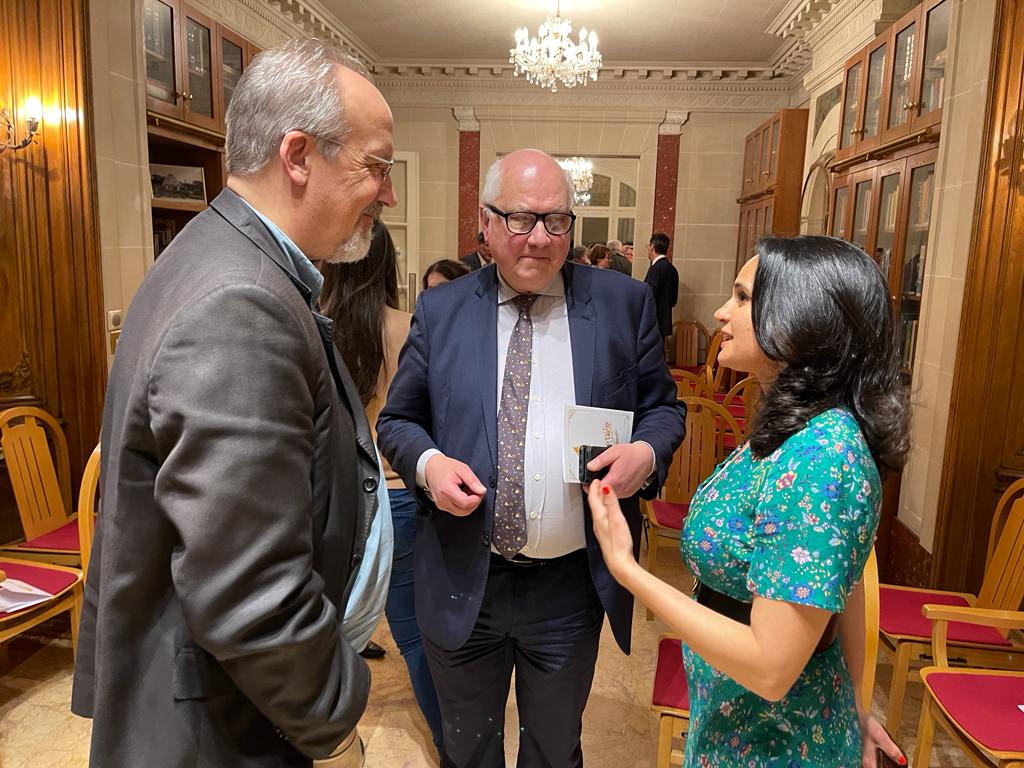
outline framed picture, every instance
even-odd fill
[[[200,167],[154,164],[150,164],[151,181],[154,206],[176,209],[195,210],[202,210],[207,204],[205,187],[204,170]]]

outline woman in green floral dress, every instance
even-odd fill
[[[695,601],[643,570],[632,557],[632,542],[611,487],[594,483],[589,490],[595,531],[611,573],[683,638],[691,711],[685,763],[686,768],[776,767],[855,768],[873,765],[876,744],[900,761],[899,751],[857,703],[849,667],[863,667],[863,616],[841,617],[856,589],[874,540],[881,500],[881,474],[901,467],[908,448],[907,408],[893,336],[888,291],[878,268],[862,251],[833,237],[765,238],[737,277],[732,297],[715,314],[723,326],[719,364],[758,376],[765,394],[748,438],[697,490],[680,540],[683,558],[700,583]],[[846,640],[860,631],[861,643]]]

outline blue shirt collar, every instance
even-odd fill
[[[323,285],[323,277],[314,264],[310,261],[287,235],[269,219],[240,196],[238,197],[249,207],[264,224],[278,245],[289,260],[297,276],[303,285],[310,291],[309,302],[312,309],[316,310],[319,295]]]

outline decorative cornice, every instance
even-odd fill
[[[453,113],[458,125],[459,132],[467,132],[480,131],[480,122],[477,118],[476,111],[472,106],[466,107],[458,106],[453,108]]]
[[[768,65],[728,65],[720,64],[686,65],[617,64],[604,66],[599,73],[597,83],[616,82],[680,82],[709,81],[742,82],[746,81],[763,82],[772,81],[777,74],[774,68]],[[429,62],[374,63],[371,68],[378,82],[402,78],[416,79],[427,78],[440,80],[451,79],[455,80],[501,78],[515,82],[526,81],[514,77],[514,67],[504,62],[487,62],[469,63],[465,61]],[[586,85],[572,90],[586,90],[594,87],[596,83],[591,82]]]
[[[765,32],[781,37],[790,37],[803,38],[820,23],[832,10],[844,0],[792,0],[769,26]]]
[[[668,110],[663,121],[658,125],[658,135],[681,135],[683,126],[688,122],[690,115],[690,111],[674,110]]]

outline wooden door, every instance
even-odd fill
[[[180,57],[179,74],[184,104],[184,120],[201,128],[219,132],[222,126],[223,112],[219,73],[220,61],[217,27],[209,17],[186,5],[182,8],[181,21],[178,28]]]
[[[920,5],[893,25],[892,30],[891,56],[887,68],[888,109],[884,115],[881,139],[883,143],[905,136],[911,131],[913,124],[913,112],[914,96],[920,77]]]
[[[778,172],[778,164],[780,148],[782,121],[781,115],[771,121],[770,129],[765,129],[769,138],[769,158],[765,186],[772,187],[776,184]]]
[[[147,110],[182,120],[184,114],[184,101],[182,97],[180,53],[180,35],[178,31],[181,24],[179,0],[145,0],[143,12],[144,16],[143,43],[146,73]]]
[[[871,213],[873,208],[874,182],[874,169],[851,174],[851,206],[852,220],[849,241],[863,250],[868,249],[871,236]]]
[[[877,146],[881,142],[883,119],[885,113],[887,80],[886,76],[891,36],[888,31],[876,38],[868,47],[864,55],[865,68],[864,81],[864,95],[861,121],[858,128],[855,152],[860,153]]]
[[[851,195],[850,178],[847,174],[834,178],[832,197],[830,202],[829,225],[829,232],[830,236],[850,240],[850,228],[852,219],[850,193]]]
[[[839,145],[836,155],[836,160],[842,160],[854,154],[862,122],[861,106],[863,102],[865,59],[864,51],[860,51],[846,62],[844,69],[844,84],[841,105]]]
[[[878,166],[876,173],[876,183],[878,191],[875,209],[873,213],[872,237],[868,252],[877,263],[890,288],[890,296],[895,312],[898,301],[898,277],[902,260],[903,230],[905,222],[904,202],[906,195],[904,188],[906,161],[901,159]]]
[[[232,96],[237,85],[248,66],[251,57],[249,44],[240,36],[222,26],[218,26],[217,42],[219,47],[219,65],[217,80],[221,96],[220,100],[221,104],[219,124],[221,132],[226,132],[225,117]]]
[[[950,16],[954,0],[929,0],[922,5],[922,31],[921,38],[923,43],[916,94],[913,109],[913,131],[937,125],[941,122],[949,36]]]
[[[1024,112],[1024,4],[998,3],[992,71],[990,75],[981,176],[978,185],[979,200],[964,205],[964,215],[973,210],[974,221],[967,266],[960,331],[932,560],[932,584],[947,589],[976,591],[981,582],[992,515],[999,496],[1012,481],[1024,476],[1024,285],[1024,187],[1022,116]]]

